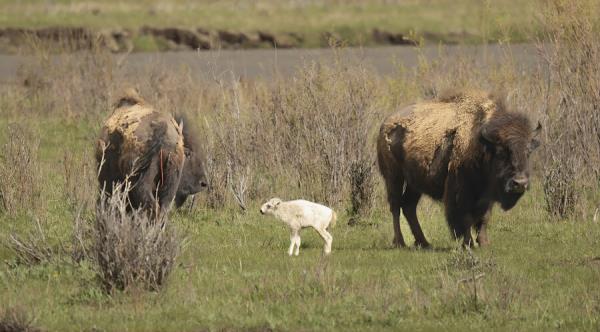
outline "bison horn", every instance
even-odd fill
[[[537,125],[533,132],[534,136],[534,137],[538,135],[541,131],[542,130],[542,126],[540,121],[538,121]]]
[[[182,135],[183,133],[183,120],[181,120],[179,124],[179,134]]]

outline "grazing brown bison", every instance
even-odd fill
[[[472,247],[471,226],[477,229],[477,241],[481,247],[487,244],[486,227],[488,214],[494,202],[499,202],[504,211],[511,209],[529,186],[529,172],[528,163],[529,155],[539,144],[535,137],[541,128],[540,124],[534,131],[527,116],[506,109],[503,99],[484,92],[472,92],[448,94],[433,101],[419,103],[408,106],[388,117],[381,126],[377,146],[379,169],[385,181],[395,234],[394,245],[405,246],[399,223],[401,209],[408,222],[417,246],[425,247],[430,246],[421,229],[416,213],[416,208],[422,193],[436,200],[443,200],[446,218],[453,236],[463,239],[464,245]]]
[[[171,115],[157,111],[145,103],[134,90],[129,90],[116,104],[112,115],[105,121],[96,149],[96,158],[98,163],[100,188],[111,194],[116,184],[124,182],[128,176],[133,186],[129,194],[130,203],[135,208],[141,207],[156,215],[166,211],[176,195],[184,197],[206,186],[202,157],[199,150],[194,151],[198,145],[182,122],[178,123]],[[186,142],[193,142],[191,148],[187,146]]]

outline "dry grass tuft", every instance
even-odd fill
[[[21,307],[12,307],[0,311],[0,332],[38,332],[42,331],[42,330],[34,326],[35,322],[35,318],[30,316],[30,314]]]
[[[24,235],[19,235],[14,233],[10,234],[5,242],[8,249],[14,253],[17,264],[32,265],[50,261],[55,255],[55,251],[49,243],[46,227],[42,225],[37,217],[32,218],[35,222],[34,226],[35,228]]]
[[[374,164],[371,160],[367,159],[353,162],[350,168],[350,184],[351,188],[350,199],[351,205],[350,212],[351,218],[351,223],[356,223],[359,219],[368,217],[369,216],[374,205],[375,195],[375,168]]]
[[[65,150],[63,159],[64,181],[64,191],[68,205],[72,211],[77,211],[81,209],[85,210],[89,207],[93,206],[97,193],[96,188],[97,187],[96,174],[93,157],[88,154],[76,154],[69,150]]]
[[[130,183],[126,182],[115,189],[111,196],[101,195],[96,211],[96,215],[92,235],[92,256],[98,268],[99,277],[106,291],[123,290],[140,287],[152,290],[157,290],[166,283],[168,277],[175,265],[176,260],[180,252],[181,239],[166,218],[159,220],[150,219],[147,213],[141,210],[130,210],[127,194],[131,188]]]
[[[581,191],[597,192],[600,181],[600,66],[600,45],[597,41],[597,27],[600,22],[595,14],[599,8],[597,1],[584,1],[570,2],[559,0],[549,1],[549,5],[544,17],[544,24],[548,27],[550,44],[541,46],[543,58],[549,69],[547,85],[544,91],[546,98],[546,120],[547,140],[545,146],[544,188],[548,211],[553,214],[563,218],[571,215],[587,203],[581,199],[586,196]]]
[[[7,141],[2,147],[2,153],[0,153],[0,209],[12,216],[15,216],[21,212],[32,210],[41,205],[40,198],[41,179],[38,158],[39,139],[27,128],[18,124],[14,123],[7,126]]]

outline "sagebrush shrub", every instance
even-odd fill
[[[158,220],[149,217],[148,213],[141,210],[131,209],[128,200],[128,192],[131,188],[130,182],[117,185],[111,196],[102,194],[97,205],[95,221],[93,225],[92,254],[94,260],[97,265],[99,278],[107,291],[128,289],[132,287],[140,287],[152,290],[157,290],[164,284],[175,266],[175,262],[180,252],[181,239],[177,234],[172,224],[164,217]]]

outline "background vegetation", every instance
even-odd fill
[[[542,28],[535,14],[536,2],[513,0],[485,1],[477,0],[379,0],[357,1],[321,0],[300,1],[294,0],[271,0],[249,1],[232,0],[218,1],[209,0],[193,1],[176,0],[167,2],[151,0],[137,1],[128,0],[122,1],[72,1],[68,0],[52,1],[24,1],[2,0],[0,4],[0,27],[13,27],[34,28],[58,26],[72,26],[89,27],[97,30],[121,28],[135,30],[144,26],[159,27],[202,28],[208,30],[220,30],[249,33],[257,31],[265,31],[271,33],[297,33],[303,37],[298,46],[305,47],[327,46],[329,37],[340,40],[349,45],[372,45],[378,43],[373,34],[374,29],[403,34],[414,39],[424,38],[430,41],[479,43],[494,40],[529,41],[541,34]],[[134,42],[137,50],[149,50],[162,47],[161,42],[145,36],[137,36]]]
[[[395,75],[386,79],[338,48],[333,64],[307,63],[292,76],[248,81],[207,74],[204,80],[193,80],[186,69],[170,73],[153,64],[139,72],[125,72],[116,58],[101,49],[53,56],[40,44],[32,61],[19,70],[18,81],[0,86],[0,179],[0,329],[41,327],[50,330],[280,330],[517,329],[600,329],[600,263],[599,186],[600,126],[598,122],[600,42],[593,32],[598,19],[594,14],[595,1],[568,2],[552,1],[537,10],[549,43],[539,44],[540,64],[523,72],[517,69],[507,46],[505,60],[497,66],[481,68],[467,57],[449,61],[442,48],[436,61],[421,60],[416,68],[399,68]],[[534,156],[534,186],[511,212],[493,211],[488,249],[462,250],[451,240],[439,205],[425,199],[418,208],[423,226],[434,250],[392,249],[392,229],[380,180],[374,169],[374,138],[382,118],[404,103],[432,97],[445,88],[506,89],[510,105],[543,123],[545,144]],[[92,152],[97,132],[118,94],[126,87],[135,86],[148,101],[160,110],[187,113],[200,129],[207,153],[211,189],[171,216],[165,238],[154,228],[123,229],[107,237],[120,248],[99,241],[98,224],[129,220],[110,207],[96,207],[96,172]],[[258,206],[273,195],[288,198],[302,197],[331,204],[339,213],[340,219],[333,231],[333,255],[323,258],[321,240],[309,230],[304,233],[302,255],[292,259],[285,254],[289,234],[280,224],[259,215]],[[154,234],[160,243],[157,250],[126,251],[147,240],[138,234]],[[102,261],[136,269],[106,275]],[[161,271],[160,286],[153,275],[138,271]],[[151,256],[148,264],[127,264]],[[132,234],[119,242],[115,234]],[[403,222],[404,234],[411,234]],[[111,256],[103,261],[97,255]]]

